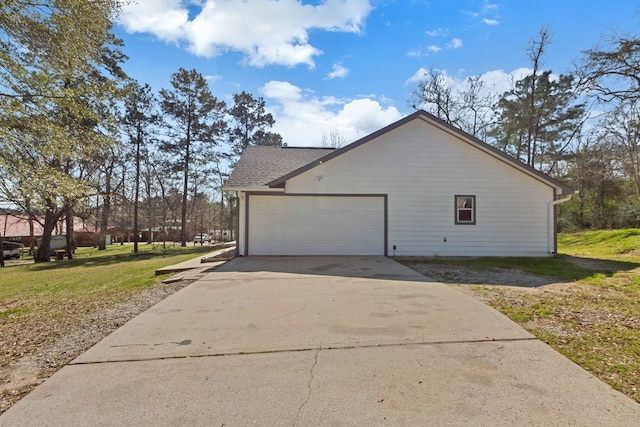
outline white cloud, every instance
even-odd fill
[[[469,16],[474,17],[474,18],[479,16],[480,14],[479,12],[475,12],[466,10],[463,10],[462,13]]]
[[[449,30],[447,29],[439,28],[435,30],[426,31],[426,34],[433,37],[440,36],[447,36],[449,32]]]
[[[338,78],[343,79],[348,75],[350,70],[342,65],[340,64],[333,64],[333,71],[329,73],[328,72],[327,78],[329,79],[333,79]]]
[[[219,80],[223,79],[223,76],[219,75],[206,75],[204,76],[205,80],[207,80],[213,82],[215,82]]]
[[[273,64],[292,66],[303,64],[313,67],[315,57],[323,52],[309,43],[309,31],[315,29],[329,31],[359,33],[372,7],[368,0],[326,0],[317,5],[305,4],[296,0],[204,0],[197,2],[186,0],[138,0],[124,7],[120,21],[127,32],[151,33],[165,42],[186,43],[188,50],[199,56],[212,57],[229,50],[243,52],[247,64],[258,67]],[[198,9],[191,19],[187,5],[193,10]]]
[[[486,25],[493,26],[501,24],[500,20],[496,19],[499,9],[499,5],[492,3],[487,3],[482,5],[480,11],[472,11],[466,10],[460,11],[464,14],[469,16],[473,18],[482,18],[481,21]],[[490,15],[492,17],[486,17]]]
[[[188,21],[188,11],[186,7],[182,5],[181,0],[139,0],[130,3],[123,8],[123,12],[120,18],[120,22],[128,32],[151,32],[163,41],[178,42],[183,36],[184,26]]]
[[[288,82],[278,81],[270,81],[261,88],[262,93],[268,101],[268,110],[274,117],[276,121],[273,130],[281,134],[285,142],[292,146],[319,146],[323,135],[335,130],[349,143],[354,141],[391,123],[400,119],[403,115],[393,106],[383,106],[379,101],[369,98],[361,98],[349,100],[343,100],[332,97],[317,97]]]
[[[419,49],[410,51],[406,53],[407,56],[416,58],[425,57],[429,56],[430,53],[437,53],[445,49],[456,49],[462,47],[463,44],[461,39],[457,38],[453,38],[451,41],[443,46],[434,45],[430,45],[426,47],[424,52]]]
[[[508,73],[501,69],[488,71],[482,74],[482,79],[488,88],[493,88],[492,91],[498,94],[501,94],[511,89],[512,83],[519,80],[532,73],[531,69],[522,67],[524,68],[518,68]]]
[[[302,92],[300,88],[287,82],[277,81],[270,81],[263,86],[261,90],[266,97],[275,99],[283,103],[289,103],[299,101],[302,97]]]
[[[405,82],[405,86],[414,84],[420,82],[428,71],[428,70],[423,67],[421,67],[408,79]]]
[[[446,48],[449,49],[456,49],[462,47],[463,44],[461,39],[457,38],[453,38],[450,43],[446,45]]]
[[[413,50],[406,52],[406,55],[410,57],[414,57],[419,58],[424,56],[428,56],[428,54],[425,54],[423,53],[419,50]]]

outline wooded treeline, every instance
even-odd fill
[[[636,36],[612,34],[599,46],[584,52],[568,74],[556,74],[544,67],[544,56],[552,42],[551,30],[543,27],[530,41],[526,49],[530,72],[511,83],[511,90],[498,94],[479,76],[470,77],[460,84],[437,69],[428,70],[411,95],[410,102],[413,107],[425,109],[443,120],[496,147],[526,164],[552,176],[579,191],[569,202],[559,205],[559,229],[566,231],[606,228],[640,227],[640,39]]]
[[[58,221],[65,221],[69,230],[78,216],[101,231],[96,243],[104,249],[108,227],[115,227],[135,242],[142,231],[148,237],[178,239],[183,245],[194,234],[211,230],[234,230],[235,202],[232,194],[224,194],[220,187],[243,149],[249,144],[282,145],[282,137],[270,131],[275,119],[266,112],[264,100],[242,91],[228,104],[212,93],[204,76],[195,70],[177,69],[166,88],[155,88],[128,78],[121,67],[126,58],[111,28],[124,3],[120,0],[97,0],[82,2],[71,0],[44,1],[5,0],[0,17],[0,202],[10,202],[44,227],[44,236],[35,260],[48,261],[50,237]],[[478,76],[468,77],[461,86],[438,70],[428,71],[412,95],[412,106],[426,110],[533,167],[551,175],[579,190],[579,194],[559,207],[561,229],[640,227],[640,39],[614,33],[600,46],[584,52],[571,73],[557,75],[544,67],[544,56],[552,41],[550,29],[542,28],[525,49],[531,72],[515,82],[506,93],[496,93]],[[343,145],[342,137],[334,134],[331,146]],[[73,257],[70,232],[66,256]]]
[[[43,238],[35,257],[37,261],[49,261],[50,236],[59,221],[66,221],[67,230],[73,230],[74,218],[81,218],[101,232],[95,244],[104,249],[107,234],[134,242],[134,252],[138,249],[138,238],[144,230],[147,238],[179,240],[183,246],[194,234],[215,230],[232,233],[235,227],[235,197],[221,191],[221,186],[238,155],[249,144],[282,145],[281,136],[269,131],[275,120],[266,112],[264,101],[245,92],[235,94],[231,106],[213,95],[204,76],[195,70],[178,69],[171,77],[170,86],[157,91],[126,76],[121,67],[126,58],[121,49],[123,44],[112,33],[112,23],[124,4],[117,0],[99,0],[84,2],[68,0],[33,2],[8,0],[0,11],[0,200],[9,202],[44,227]],[[67,256],[72,259],[73,233],[68,233]]]

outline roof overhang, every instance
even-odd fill
[[[266,186],[250,187],[229,187],[223,186],[222,189],[224,191],[234,191],[239,193],[242,192],[268,192],[279,193],[284,192],[284,188],[271,188]]]

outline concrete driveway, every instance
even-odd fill
[[[381,257],[252,257],[234,259],[127,323],[60,371],[0,417],[0,426],[27,425],[227,425],[525,425],[635,426],[640,418],[640,404],[617,392],[559,354],[496,311],[454,289],[432,281],[391,260]]]

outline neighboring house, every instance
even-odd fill
[[[31,245],[30,228],[28,216],[16,214],[0,214],[0,233],[6,240],[20,242],[27,246]],[[91,245],[95,243],[96,227],[87,225],[79,218],[74,218],[74,236],[78,246],[90,244]],[[40,223],[36,220],[32,221],[33,227],[34,245],[36,244],[35,240],[43,235],[42,218]],[[66,234],[66,225],[65,221],[58,221],[52,235],[62,235]]]
[[[17,214],[5,214],[0,216],[0,233],[5,240],[22,243],[28,248],[31,244],[36,245],[36,239],[41,236],[43,232],[43,228],[37,221],[33,221],[33,242],[30,236],[30,227],[28,218],[25,216]]]
[[[276,147],[247,147],[223,188],[239,193],[239,222],[238,251],[240,255],[359,255],[434,256],[547,256],[556,253],[555,206],[573,194],[573,190],[554,179],[529,167],[424,111],[419,111],[340,149]]]

